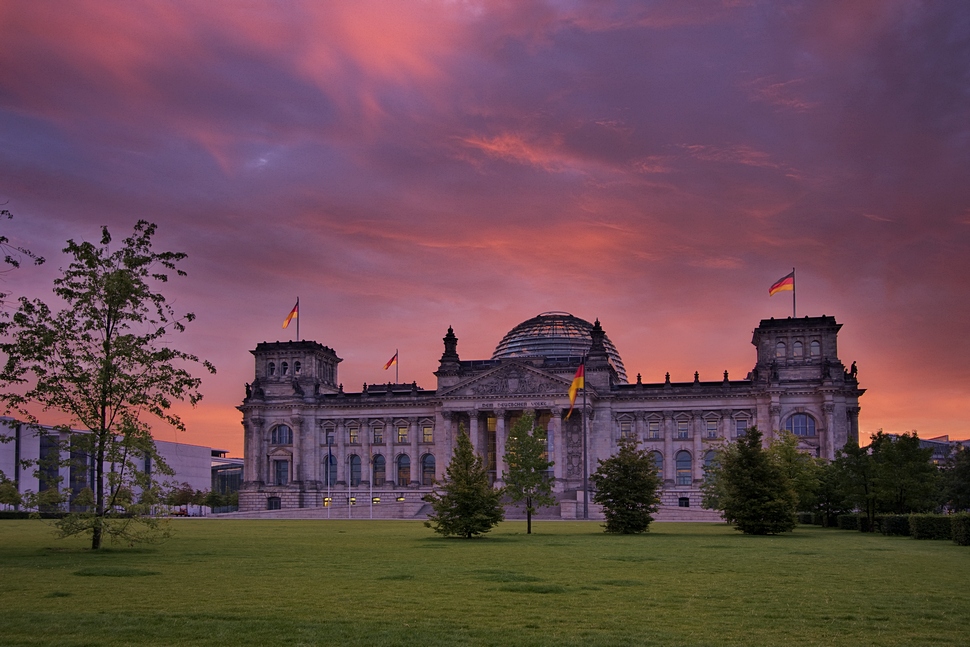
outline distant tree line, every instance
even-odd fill
[[[939,511],[962,511],[970,509],[970,449],[956,448],[941,466],[932,461],[933,449],[921,447],[917,432],[892,435],[880,431],[872,435],[867,448],[851,442],[838,451],[834,461],[818,459],[798,450],[796,437],[785,431],[763,448],[761,432],[754,427],[736,442],[722,447],[707,470],[703,487],[703,507],[721,511],[727,521],[743,532],[750,534],[773,534],[794,529],[797,511],[819,514],[823,525],[834,525],[838,515],[856,511],[866,516],[870,530],[875,527],[874,520],[877,514],[906,514]]]

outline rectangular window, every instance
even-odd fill
[[[718,420],[707,420],[706,422],[707,438],[718,438]]]
[[[741,437],[745,435],[749,425],[747,419],[738,419],[735,421],[736,429],[736,437]]]
[[[288,461],[284,460],[273,460],[274,466],[275,484],[280,486],[287,485],[288,481]]]
[[[433,426],[426,425],[422,427],[422,442],[427,443],[433,443]]]
[[[624,439],[633,437],[633,423],[630,421],[620,421],[620,437]]]
[[[397,427],[397,442],[402,444],[408,442],[408,427],[402,425]]]
[[[359,428],[355,427],[350,427],[348,430],[348,439],[350,444],[359,444],[360,441],[359,436]]]
[[[661,425],[660,421],[648,421],[648,439],[660,439],[661,437],[660,428],[661,430]]]
[[[331,446],[335,444],[335,439],[334,435],[333,430],[327,430],[326,435],[326,445]]]
[[[383,433],[383,427],[373,427],[373,444],[384,444]]]
[[[685,439],[689,438],[689,421],[681,420],[677,422],[677,439]]]

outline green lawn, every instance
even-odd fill
[[[90,552],[82,540],[55,540],[45,521],[0,521],[0,645],[395,645],[418,647],[429,645],[970,645],[970,549],[941,541],[925,541],[805,527],[780,537],[746,537],[721,524],[656,524],[643,536],[607,536],[596,523],[537,521],[535,535],[525,535],[525,522],[505,522],[482,540],[441,539],[415,521],[260,521],[187,519],[171,521],[174,537],[161,545]]]

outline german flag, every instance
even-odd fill
[[[397,350],[390,360],[384,365],[383,369],[387,371],[390,367],[395,365],[398,361],[398,353]]]
[[[282,327],[284,329],[286,329],[292,320],[298,318],[299,299],[284,321]]]
[[[792,272],[775,282],[769,289],[769,296],[772,296],[781,291],[794,291],[794,270]]]
[[[580,388],[584,388],[584,369],[585,365],[583,361],[579,366],[572,382],[569,388],[568,392],[570,403],[570,408],[565,418],[568,420],[573,410],[578,391]]]

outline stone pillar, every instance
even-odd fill
[[[367,426],[367,419],[362,418],[355,421],[358,425],[360,442],[361,442],[362,480],[361,486],[370,486],[373,474],[373,458],[370,431]]]
[[[468,432],[474,453],[484,456],[487,452],[487,447],[484,452],[480,435],[479,416],[479,412],[474,409],[468,412],[469,420],[469,428]]]
[[[703,411],[699,410],[692,411],[693,419],[693,441],[692,480],[697,483],[703,479],[703,462],[702,458],[703,450],[703,437],[706,432],[706,422],[703,418]]]
[[[549,460],[554,461],[552,469],[554,478],[556,482],[561,482],[565,477],[565,471],[566,457],[564,449],[565,447],[562,428],[562,410],[554,407],[551,411],[551,417],[548,431],[551,443],[550,442],[551,450],[549,456]]]
[[[770,416],[771,422],[770,429],[763,434],[763,441],[768,442],[774,438],[781,429],[781,425],[780,421],[782,408],[779,404],[772,404],[770,408]]]
[[[823,413],[825,418],[825,428],[819,439],[819,453],[820,457],[830,460],[834,460],[833,438],[835,429],[834,404],[830,402],[825,402],[822,406]]]
[[[450,411],[441,411],[440,416],[442,423],[442,436],[436,433],[435,454],[436,459],[435,474],[436,480],[441,481],[445,478],[445,470],[450,459],[454,454],[456,446],[456,431],[453,423],[454,413]],[[447,451],[440,451],[439,448],[447,448]]]
[[[634,417],[634,431],[635,437],[638,443],[644,442],[646,438],[646,413],[641,411],[642,412],[635,412]]]
[[[290,420],[290,424],[293,430],[294,436],[292,448],[293,454],[293,461],[291,478],[294,484],[302,482],[304,477],[303,454],[302,447],[304,443],[304,437],[305,433],[303,419],[295,409]]]
[[[408,431],[410,444],[411,462],[411,472],[410,485],[417,486],[421,486],[421,465],[418,433],[419,435],[418,418],[412,417],[408,419]]]
[[[733,424],[732,411],[729,409],[723,409],[720,411],[721,417],[719,426],[720,428],[720,436],[729,441],[733,436]]]
[[[673,484],[675,480],[675,466],[673,454],[673,437],[675,432],[674,425],[673,412],[669,410],[663,411],[664,421],[664,435],[663,478],[666,483]]]
[[[260,469],[263,461],[262,452],[263,419],[256,416],[249,416],[243,421],[244,431],[244,481],[260,482],[264,481],[262,470]]]
[[[847,407],[848,426],[847,435],[847,442],[854,442],[858,445],[859,439],[859,421],[860,407]]]
[[[349,482],[349,467],[348,463],[347,438],[341,425],[334,426],[334,440],[336,444],[336,484],[346,486]]]
[[[502,410],[495,410],[496,422],[496,479],[495,483],[497,487],[501,487],[503,483],[502,477],[506,469],[504,460],[504,456],[506,449],[506,411]]]

